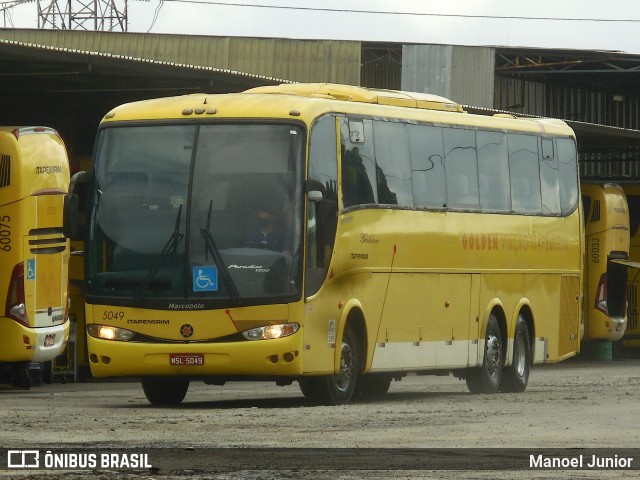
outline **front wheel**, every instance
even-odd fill
[[[305,397],[310,398],[316,402],[326,405],[338,405],[348,403],[354,394],[361,363],[360,348],[355,332],[350,328],[346,328],[343,337],[341,344],[340,365],[339,371],[335,374],[318,377],[307,377],[299,380],[300,387],[302,392]]]
[[[358,394],[364,397],[378,397],[387,393],[394,376],[389,374],[371,373],[359,377],[356,390]]]
[[[488,394],[497,392],[501,383],[504,363],[502,339],[500,327],[497,319],[494,314],[491,314],[488,320],[485,338],[484,357],[482,367],[469,369],[466,375],[466,381],[468,388],[471,393],[484,393]]]
[[[519,315],[516,324],[514,335],[513,360],[511,365],[505,369],[500,390],[503,392],[509,392],[514,393],[523,392],[527,386],[529,376],[531,361],[531,354],[529,330],[526,323],[521,315]]]
[[[168,377],[144,377],[142,380],[142,388],[147,399],[151,404],[161,406],[171,406],[180,404],[185,397],[189,386],[189,380],[184,378]]]

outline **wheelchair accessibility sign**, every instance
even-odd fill
[[[27,280],[35,280],[36,274],[36,268],[35,259],[28,259],[27,262]]]
[[[208,266],[194,266],[192,269],[192,288],[194,292],[218,291],[218,272],[216,267]]]

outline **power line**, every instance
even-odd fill
[[[478,19],[515,20],[542,21],[585,22],[633,23],[640,23],[640,19],[613,19],[550,17],[512,16],[486,15],[454,14],[414,12],[381,11],[375,10],[342,9],[311,7],[289,6],[256,4],[223,2],[206,0],[164,0],[165,2],[184,3],[206,5],[259,8],[270,9],[305,11],[340,13],[349,13],[382,15],[413,16]]]

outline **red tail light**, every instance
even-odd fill
[[[5,315],[10,318],[15,320],[24,325],[29,327],[29,321],[26,309],[25,300],[24,277],[24,263],[19,263],[14,267],[9,284],[9,287],[7,295]]]
[[[606,273],[601,276],[597,290],[595,305],[595,309],[599,310],[605,314],[608,314],[607,295],[607,275]]]

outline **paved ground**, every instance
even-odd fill
[[[98,454],[106,453],[147,454],[151,469],[116,471],[98,466],[87,471],[7,471],[0,464],[0,478],[101,479],[161,479],[178,478],[247,479],[468,478],[636,478],[638,472],[624,468],[600,470],[529,470],[527,464],[528,455],[554,453],[548,449],[575,449],[576,456],[583,452],[585,465],[596,447],[595,454],[621,458],[638,456],[632,465],[640,470],[640,360],[603,363],[570,362],[533,368],[527,392],[520,394],[470,395],[464,382],[451,377],[408,377],[392,384],[389,394],[377,401],[362,401],[339,407],[313,406],[302,397],[296,384],[282,388],[269,383],[230,383],[221,387],[193,384],[180,408],[156,408],[149,405],[138,382],[104,382],[56,384],[33,388],[29,391],[0,391],[0,446],[9,449],[36,449],[43,459],[46,452]],[[521,470],[487,471],[509,463],[524,464]],[[448,470],[427,470],[428,466],[444,467]],[[451,472],[452,465],[466,470]],[[424,464],[425,454],[431,463]]]

